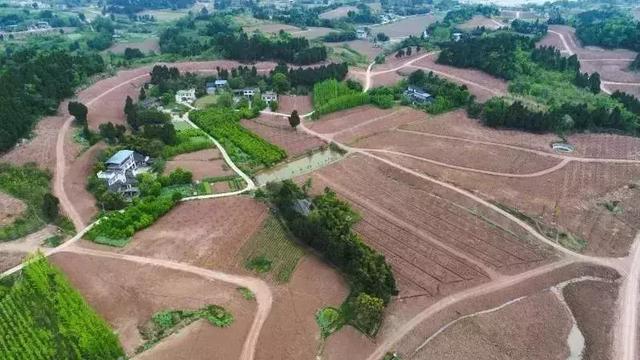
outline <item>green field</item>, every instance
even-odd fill
[[[123,359],[124,355],[117,337],[104,320],[100,318],[71,285],[62,272],[53,266],[44,258],[40,256],[31,260],[10,288],[0,287],[0,342],[0,358],[5,359],[114,359]]]
[[[289,281],[300,259],[305,254],[303,249],[279,220],[274,217],[269,217],[265,222],[262,229],[249,240],[241,249],[239,253],[242,262],[249,268],[256,267],[264,270],[265,260],[269,262],[268,271],[273,279],[277,282],[282,283]]]
[[[218,96],[213,94],[209,94],[211,95],[206,95],[197,99],[194,104],[196,108],[202,109],[207,107],[216,103]]]

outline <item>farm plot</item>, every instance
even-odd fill
[[[133,239],[127,247],[118,251],[141,256],[159,258],[188,263],[196,266],[227,270],[243,269],[242,263],[236,266],[234,259],[245,241],[252,237],[267,216],[267,207],[252,199],[244,197],[233,197],[180,203],[171,211],[160,219],[150,227],[135,234]],[[92,244],[82,243],[92,247]]]
[[[565,358],[569,354],[566,340],[571,327],[570,315],[562,304],[551,291],[545,291],[517,301],[493,312],[466,318],[453,324],[442,332],[434,337],[419,351],[408,358],[413,360],[430,359],[469,359],[473,358],[490,359],[546,359]]]
[[[565,299],[575,318],[578,326],[585,339],[585,348],[584,355],[588,356],[588,359],[599,360],[603,360],[610,359],[612,351],[615,315],[615,306],[618,293],[618,285],[615,283],[610,283],[595,281],[586,281],[567,285],[563,292]]]
[[[252,33],[257,31],[269,34],[275,34],[282,30],[286,32],[296,32],[300,31],[300,28],[291,25],[276,23],[266,23],[252,26],[243,26],[243,30],[248,33]]]
[[[321,27],[308,27],[304,30],[293,31],[289,32],[296,37],[303,37],[309,40],[319,38],[335,30],[331,28]]]
[[[356,227],[367,243],[382,252],[389,260],[400,283],[401,296],[422,295],[434,295],[450,292],[487,279],[488,274],[496,272],[509,273],[540,264],[551,256],[549,250],[541,246],[518,229],[510,228],[505,222],[469,201],[447,190],[395,169],[378,161],[357,155],[313,174],[314,188],[321,189],[328,186],[350,202],[364,218]]]
[[[470,31],[474,30],[478,27],[484,27],[490,30],[495,30],[501,27],[508,27],[508,24],[503,24],[493,19],[480,15],[476,15],[466,22],[461,24],[457,25],[457,29],[458,28],[465,31]]]
[[[96,206],[96,201],[94,196],[86,189],[89,176],[93,174],[94,165],[101,151],[106,148],[105,144],[101,142],[91,147],[79,156],[68,163],[67,172],[63,186],[69,199],[85,224],[89,224],[99,210]]]
[[[551,236],[562,243],[567,235],[572,236],[577,240],[576,249],[592,255],[621,257],[626,255],[635,235],[640,229],[640,219],[625,215],[628,211],[636,211],[637,204],[626,204],[623,212],[617,211],[614,205],[599,201],[606,195],[628,187],[640,179],[640,165],[632,164],[618,164],[571,162],[560,169],[540,176],[520,178],[501,177],[465,171],[438,166],[400,156],[381,154],[381,156],[410,169],[429,175],[471,191],[486,199],[522,212],[531,219],[557,230],[557,234]],[[636,185],[631,188],[633,195],[640,190]]]
[[[323,141],[315,137],[309,135],[301,131],[297,131],[290,126],[287,119],[277,115],[262,115],[258,118],[253,120],[241,120],[241,125],[248,129],[253,133],[264,139],[270,143],[276,145],[285,150],[290,157],[294,158],[323,145]]]
[[[439,138],[427,138],[421,134],[411,133],[401,130],[396,130],[379,133],[355,142],[352,146],[360,148],[388,150],[414,156],[413,159],[421,158],[448,165],[485,171],[508,174],[527,174],[534,173],[551,168],[560,163],[560,159],[533,154],[528,152],[489,145],[471,143]]]
[[[507,93],[507,82],[503,80],[494,77],[478,70],[457,68],[436,63],[436,56],[432,55],[423,58],[415,62],[410,68],[406,68],[402,70],[403,73],[415,71],[417,69],[421,69],[427,72],[432,71],[438,75],[445,77],[446,79],[468,87],[470,92],[477,97],[478,100],[482,102],[488,100],[489,98]]]
[[[340,47],[347,46],[361,54],[365,55],[369,60],[373,60],[377,56],[383,52],[382,47],[376,47],[373,43],[366,40],[354,40],[350,41],[331,43],[327,43],[326,46],[336,47]]]
[[[617,90],[623,92],[633,95],[638,98],[640,98],[640,86],[636,85],[632,85],[614,84],[616,85],[608,84],[604,84],[605,88],[613,92]]]
[[[581,60],[622,59],[635,58],[635,53],[632,51],[624,49],[605,49],[593,46],[583,47],[577,38],[575,33],[575,29],[569,26],[557,25],[553,25],[548,28],[555,32],[562,34],[570,47],[570,50],[577,54],[581,61],[581,65],[585,63]],[[562,50],[566,48],[562,44],[558,49]],[[547,37],[552,35],[558,37],[560,37],[556,34],[550,33]]]
[[[581,62],[581,71],[592,73],[598,72],[603,80],[613,82],[632,83],[636,83],[640,84],[640,72],[632,71],[628,68],[635,57],[633,54],[633,57],[617,59],[609,59],[593,61],[583,60]],[[640,85],[635,85],[636,89],[640,87]]]
[[[80,292],[91,306],[115,329],[120,341],[128,355],[134,354],[137,347],[144,342],[139,330],[151,317],[154,313],[169,309],[195,310],[209,304],[221,305],[233,314],[235,321],[229,328],[217,329],[212,326],[202,326],[197,336],[191,336],[180,339],[170,337],[160,344],[167,343],[162,349],[174,353],[190,354],[188,359],[209,359],[212,353],[219,353],[221,347],[232,358],[238,358],[246,335],[250,327],[256,303],[244,300],[234,286],[229,284],[210,280],[191,274],[149,265],[142,265],[122,260],[112,259],[69,253],[58,253],[51,257],[51,261],[62,269],[76,289]],[[195,323],[182,330],[189,332],[191,328],[199,325]]]
[[[344,128],[333,135],[334,139],[342,143],[353,144],[357,143],[361,139],[390,131],[406,124],[407,124],[427,118],[425,113],[408,107],[402,107],[391,113],[380,116],[374,117],[368,120]]]
[[[358,9],[354,6],[342,6],[325,12],[324,12],[319,15],[319,18],[324,19],[336,19],[344,17],[346,17],[349,11],[354,11],[355,13]]]
[[[0,191],[0,227],[12,223],[16,219],[26,210],[27,206],[22,201]]]
[[[412,35],[417,36],[425,30],[427,26],[435,22],[437,18],[430,14],[422,15],[411,16],[395,22],[383,25],[377,25],[372,27],[372,32],[375,33],[382,32],[393,38],[404,38]]]
[[[151,52],[160,52],[159,39],[155,37],[151,37],[141,41],[117,43],[111,46],[108,50],[109,51],[116,54],[122,54],[128,48],[138,49],[147,54]]]
[[[306,124],[311,129],[322,134],[334,134],[343,130],[363,123],[372,119],[390,115],[396,110],[392,109],[382,109],[369,105],[365,105],[337,112],[323,116],[320,120],[317,120]]]
[[[193,172],[193,179],[198,181],[209,177],[217,177],[234,175],[234,173],[228,166],[217,149],[208,149],[184,154],[176,156],[172,159],[166,162],[164,173],[167,174],[179,168]]]
[[[280,283],[289,281],[300,259],[304,254],[303,248],[296,241],[279,219],[270,217],[265,220],[261,230],[249,239],[239,251],[239,262],[244,263],[246,267],[255,272],[262,273],[269,273],[271,278],[277,282]]]
[[[304,114],[308,113],[313,110],[313,105],[311,101],[311,97],[309,96],[283,95],[278,96],[278,112],[290,114],[293,110],[297,110],[299,114]]]

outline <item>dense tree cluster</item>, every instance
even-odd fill
[[[421,14],[426,14],[431,12],[431,6],[434,2],[430,0],[381,0],[381,5],[384,12],[397,14],[403,16],[407,16]]]
[[[413,86],[423,89],[436,98],[432,103],[425,105],[425,108],[428,112],[436,114],[445,112],[457,108],[466,106],[473,101],[473,97],[469,92],[465,85],[459,85],[437,76],[432,72],[426,73],[422,70],[417,70],[410,74],[408,78],[408,83]]]
[[[534,48],[531,52],[531,60],[549,70],[564,71],[569,70],[573,72],[578,72],[580,69],[580,64],[577,55],[572,55],[568,57],[563,56],[559,50],[552,46],[543,46]]]
[[[576,35],[584,45],[595,45],[610,48],[625,48],[637,51],[640,51],[640,22],[634,20],[630,15],[621,13],[614,10],[591,10],[576,15],[575,20]]]
[[[40,52],[26,48],[2,59],[3,70],[0,76],[0,128],[0,151],[8,150],[21,138],[27,136],[40,116],[55,113],[61,100],[72,95],[75,87],[90,76],[103,71],[105,67],[103,60],[98,54],[87,54],[81,53],[72,55],[65,51],[59,50]]]
[[[541,36],[546,34],[548,29],[548,25],[544,23],[540,23],[537,18],[535,22],[520,20],[521,19],[516,19],[511,22],[511,29],[519,33],[536,35],[537,36]]]
[[[323,41],[328,42],[338,42],[351,41],[357,39],[356,33],[353,31],[344,31],[338,32],[332,31],[327,34],[323,37]]]
[[[312,46],[306,38],[294,37],[283,31],[273,36],[269,36],[259,33],[247,34],[228,17],[216,15],[207,17],[207,25],[199,34],[210,37],[210,41],[205,43],[193,38],[188,37],[184,34],[196,28],[194,20],[189,18],[179,21],[176,25],[165,30],[160,37],[160,46],[162,51],[168,53],[177,53],[183,55],[197,55],[208,49],[213,48],[228,58],[247,62],[267,60],[283,61],[300,65],[306,65],[323,61],[327,59],[327,49],[322,45],[316,45]]]
[[[195,0],[106,0],[106,10],[113,13],[134,14],[149,9],[179,9],[190,8],[195,2]]]
[[[286,74],[291,86],[305,86],[310,87],[319,82],[330,79],[334,79],[340,81],[344,79],[348,72],[348,65],[345,63],[337,64],[339,63],[334,63],[327,65],[322,65],[318,67],[296,68],[289,68],[284,64],[280,64],[274,69],[273,73],[280,72]]]
[[[634,60],[630,65],[629,68],[632,70],[636,71],[640,71],[640,53],[639,53]]]
[[[605,105],[591,105],[584,103],[565,103],[548,111],[539,111],[530,109],[519,101],[511,103],[501,98],[494,98],[484,104],[481,115],[482,122],[488,126],[502,128],[510,128],[542,133],[547,132],[568,132],[592,130],[615,130],[630,134],[637,135],[640,128],[638,118],[618,107],[611,108]]]
[[[353,230],[353,226],[359,221],[360,217],[347,203],[339,199],[335,193],[328,188],[320,195],[313,198],[314,208],[308,216],[303,216],[294,210],[294,202],[307,196],[294,182],[286,181],[280,184],[270,184],[269,191],[272,199],[294,234],[300,239],[322,253],[327,260],[334,264],[346,274],[352,285],[352,293],[356,298],[361,292],[382,300],[384,304],[389,303],[391,297],[397,294],[396,284],[391,268],[386,262],[384,256],[367,246]]]
[[[620,91],[615,91],[611,96],[618,101],[624,105],[626,109],[640,117],[640,100],[634,96]]]
[[[475,15],[483,15],[487,17],[497,16],[501,14],[499,8],[494,5],[466,5],[458,9],[452,10],[447,13],[443,21],[446,24],[459,24],[469,20]]]
[[[373,14],[369,6],[363,3],[358,3],[356,11],[350,11],[348,12],[346,20],[350,22],[356,23],[367,24],[373,24],[379,22],[380,20],[379,16]]]
[[[441,52],[437,60],[438,63],[465,68],[474,68],[482,70],[494,76],[509,80],[513,79],[518,75],[526,72],[526,57],[517,56],[517,53],[524,50],[531,50],[534,46],[534,40],[523,36],[519,36],[509,33],[500,33],[490,37],[470,38],[466,38],[456,42],[450,42]]]

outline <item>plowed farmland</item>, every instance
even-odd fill
[[[165,175],[179,168],[193,172],[193,180],[201,180],[207,177],[216,177],[233,175],[234,173],[227,165],[217,149],[207,149],[190,153],[178,155],[171,160],[166,162]]]
[[[355,227],[368,243],[382,252],[391,263],[400,284],[401,296],[432,295],[447,293],[485,280],[495,272],[510,273],[543,263],[551,256],[550,252],[516,229],[504,229],[502,220],[475,206],[451,192],[367,157],[354,156],[313,174],[314,187],[320,189],[329,186],[351,203],[362,214],[363,220]]]
[[[428,25],[435,22],[437,18],[430,14],[422,15],[410,16],[398,21],[382,25],[372,26],[372,32],[376,33],[383,32],[392,38],[403,38],[412,35],[417,36],[421,34]]]
[[[479,27],[485,27],[486,29],[495,30],[501,27],[506,27],[509,25],[501,23],[494,19],[489,18],[481,15],[477,15],[473,17],[473,18],[466,22],[457,26],[460,29],[466,31],[471,31]]]
[[[305,114],[312,111],[313,107],[310,96],[283,95],[278,97],[278,112],[283,113],[290,114],[293,110],[297,110],[299,114]]]
[[[289,125],[288,121],[285,117],[277,115],[266,115],[262,114],[259,118],[251,120],[242,120],[240,124],[267,141],[284,149],[291,158],[296,157],[310,150],[320,147],[324,142],[303,132],[295,130]]]

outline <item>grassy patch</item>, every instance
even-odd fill
[[[194,106],[200,109],[202,109],[215,104],[219,96],[212,94],[209,95],[206,95],[199,98],[195,101]]]
[[[165,146],[163,149],[162,154],[164,158],[168,159],[180,154],[193,152],[206,149],[213,147],[213,143],[209,137],[202,130],[191,127],[184,128],[177,131],[177,144]]]
[[[56,247],[60,245],[63,241],[63,237],[59,235],[54,235],[44,240],[44,246],[51,247]]]
[[[228,327],[233,323],[234,319],[233,315],[228,311],[222,307],[215,305],[209,305],[197,310],[165,310],[154,314],[149,322],[139,330],[143,339],[147,341],[135,351],[138,353],[149,349],[161,340],[199,319],[205,319],[212,325],[218,327]]]
[[[338,309],[331,307],[326,307],[321,309],[316,312],[315,318],[321,332],[321,337],[326,338],[341,328],[345,324],[345,320],[341,313]]]
[[[250,270],[254,271],[258,273],[265,273],[270,271],[272,267],[272,261],[266,257],[261,255],[262,256],[257,256],[252,258],[247,261],[245,266]]]
[[[22,201],[28,206],[22,215],[15,220],[12,224],[0,227],[0,241],[13,240],[25,236],[42,228],[46,223],[41,209],[43,201],[44,195],[50,191],[49,185],[50,179],[50,175],[33,164],[29,164],[22,166],[15,166],[8,164],[0,164],[0,191],[4,192]]]
[[[249,300],[255,300],[255,295],[250,289],[243,287],[238,287],[237,289],[240,293],[244,299]]]
[[[239,253],[249,268],[253,270],[249,265],[262,265],[263,270],[266,263],[264,260],[269,260],[274,280],[278,282],[288,282],[294,271],[300,258],[304,255],[304,251],[290,233],[278,219],[274,217],[269,217],[265,222],[261,230],[250,239],[241,249]]]

